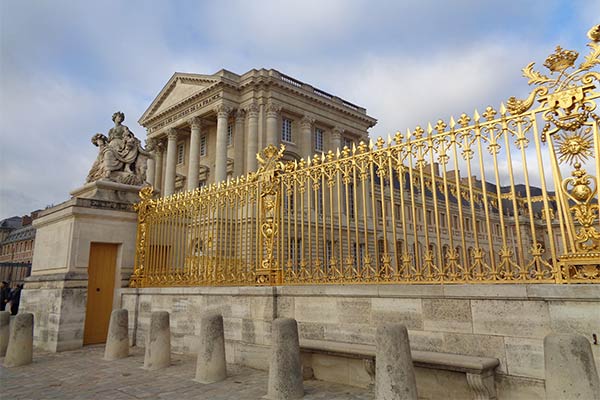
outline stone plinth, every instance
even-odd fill
[[[205,315],[201,318],[200,325],[201,329],[200,334],[200,348],[198,354],[195,380],[201,383],[207,384],[217,382],[226,379],[227,375],[226,368],[225,343],[224,336],[223,319],[221,315],[215,314],[210,315]]]
[[[600,382],[594,360],[590,343],[584,336],[569,334],[551,334],[544,339],[544,350],[546,377],[546,399],[551,400],[574,399],[600,399]]]
[[[146,337],[145,347],[144,368],[150,370],[155,370],[165,368],[170,365],[170,355],[171,351],[170,336],[171,338],[169,313],[165,311],[157,311],[152,313],[149,329],[148,333]]]
[[[275,400],[285,400],[298,399],[304,397],[303,378],[300,359],[298,328],[295,319],[285,318],[280,318],[273,320],[272,331],[271,357],[269,367],[269,372],[268,391],[267,398]]]
[[[33,349],[33,332],[34,316],[30,313],[19,313],[14,319],[11,325],[10,332],[10,336],[7,350],[3,365],[6,367],[16,367],[26,365],[32,363]]]
[[[417,400],[417,390],[414,369],[409,340],[408,332],[405,326],[398,324],[387,324],[378,327],[376,334],[376,382],[375,386],[376,398],[380,400]]]
[[[0,314],[0,357],[4,357],[6,353],[7,348],[9,339],[9,333],[10,335],[9,329],[10,317],[11,313],[8,311],[1,311]]]
[[[127,357],[129,354],[128,320],[128,311],[124,309],[118,309],[112,311],[105,350],[104,359],[110,361]]]
[[[136,191],[140,188],[110,182],[96,181],[72,192],[76,196],[65,202],[42,212],[33,224],[37,231],[31,275],[26,281],[21,300],[20,310],[34,313],[35,318],[34,345],[49,351],[59,351],[75,349],[83,345],[84,327],[87,298],[88,269],[91,243],[110,243],[119,245],[116,263],[115,289],[126,286],[134,265],[135,243],[137,224],[137,217],[130,202],[137,199]],[[113,294],[113,305],[117,301]]]

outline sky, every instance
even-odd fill
[[[97,132],[105,133],[112,125],[111,114],[119,109],[126,114],[125,124],[141,139],[146,131],[136,122],[174,72],[212,74],[223,68],[241,74],[253,68],[273,68],[365,108],[379,122],[369,133],[373,139],[441,119],[498,105],[510,96],[525,97],[529,91],[520,69],[533,60],[539,67],[557,45],[580,52],[580,59],[587,54],[585,34],[591,26],[600,23],[600,0],[506,0],[502,1],[466,0],[444,1],[422,0],[313,0],[293,1],[277,0],[161,1],[109,0],[97,1],[69,0],[0,0],[0,219],[23,214],[68,200],[71,190],[82,186],[98,151],[89,140]]]

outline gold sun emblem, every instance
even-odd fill
[[[592,144],[591,129],[587,128],[579,133],[571,133],[573,134],[563,133],[558,137],[556,142],[558,146],[559,162],[566,162],[572,165],[578,162],[583,162],[592,156]]]

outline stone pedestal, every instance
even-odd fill
[[[124,309],[117,309],[112,312],[111,317],[105,350],[104,360],[111,361],[127,357],[129,354],[128,320],[128,311]]]
[[[169,313],[165,311],[157,311],[152,313],[149,329],[146,338],[144,364],[144,368],[150,370],[155,370],[165,368],[170,365],[170,355],[171,351],[170,336],[170,320]]]
[[[10,312],[6,311],[1,311],[0,314],[0,357],[4,357],[6,353],[7,348],[9,339],[9,334]]]
[[[274,320],[272,324],[271,351],[271,356],[269,368],[268,391],[266,398],[274,400],[286,400],[299,399],[304,396],[303,379],[300,357],[299,342],[297,323],[294,319],[286,318],[280,318]]]
[[[6,367],[16,367],[29,364],[32,362],[33,349],[33,332],[34,318],[31,313],[20,313],[15,317],[10,329],[10,336],[7,350],[3,365]]]
[[[388,324],[377,327],[375,340],[376,342],[376,378],[375,391],[377,399],[386,400],[417,400],[417,391],[415,375],[408,334],[406,326],[398,324]]]
[[[584,336],[573,334],[552,334],[545,337],[544,342],[545,378],[546,398],[550,400],[571,399],[600,399],[600,381],[597,372],[590,343]]]
[[[227,376],[226,367],[225,344],[224,335],[223,316],[216,314],[211,314],[202,316],[200,325],[201,329],[200,336],[200,348],[198,354],[195,380],[201,383],[208,384],[224,380]]]
[[[126,286],[133,270],[137,222],[137,215],[133,210],[132,203],[139,200],[138,194],[140,187],[102,181],[97,181],[70,192],[74,197],[63,203],[41,212],[39,218],[34,221],[34,226],[37,230],[31,276],[26,281],[21,300],[20,311],[33,313],[35,317],[34,346],[50,351],[61,351],[79,348],[83,345],[84,327],[87,298],[88,270],[91,243],[110,243],[118,245],[116,264],[115,289]]]

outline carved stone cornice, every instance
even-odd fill
[[[300,120],[300,124],[301,128],[306,129],[311,129],[316,120],[316,119],[311,116],[307,115],[306,115]]]
[[[177,129],[173,128],[170,128],[167,132],[167,137],[169,141],[173,140],[177,140],[178,136],[178,132]]]
[[[189,123],[192,129],[201,129],[202,125],[202,119],[196,116],[197,117],[192,117],[189,121]]]
[[[267,117],[275,118],[279,117],[281,110],[282,110],[282,106],[278,103],[270,101],[267,105],[266,109],[267,115]]]
[[[256,118],[258,117],[259,109],[258,105],[254,102],[251,103],[245,107],[246,115],[247,118]]]
[[[228,118],[230,114],[233,110],[232,108],[224,104],[220,104],[214,107],[214,109],[217,114],[217,118]]]

